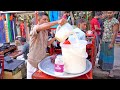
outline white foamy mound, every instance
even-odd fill
[[[86,60],[87,56],[86,49],[86,44],[83,44],[88,42],[82,40],[82,42],[85,42],[83,43],[71,44],[69,45],[61,44],[62,50],[62,55],[64,63],[64,71],[68,73],[74,73],[72,74],[79,73],[80,73],[86,70]]]

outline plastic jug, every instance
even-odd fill
[[[69,36],[69,35],[73,33],[73,27],[68,23],[67,23],[62,26],[59,25],[56,30],[55,38],[60,42],[64,42]]]
[[[60,44],[62,51],[62,56],[64,63],[64,72],[76,74],[76,73],[80,73],[86,70],[86,59],[88,56],[86,52],[86,48],[87,42],[86,40],[79,40],[77,43],[73,44],[66,44],[60,43]]]

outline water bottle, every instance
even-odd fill
[[[55,68],[55,74],[58,75],[63,75],[64,71],[64,63],[62,59],[62,56],[60,55],[59,54],[55,60],[55,64],[53,65],[55,65],[54,70]]]

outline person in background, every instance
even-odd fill
[[[21,37],[18,38],[18,39],[20,42],[22,46],[23,44],[22,48],[23,47],[21,51],[16,55],[11,58],[17,58],[19,60],[23,59],[21,60],[27,60],[27,55],[29,52],[29,44],[27,43],[25,38]]]
[[[67,16],[64,18],[68,19],[69,17],[68,23],[72,25],[73,25],[72,18],[72,12],[68,11],[64,11],[64,12],[63,16]]]
[[[76,34],[78,39],[81,40],[86,40],[86,36],[84,32],[82,31],[86,30],[87,26],[87,21],[86,20],[82,18],[83,19],[77,19],[76,22],[77,28],[74,29],[74,31]],[[76,39],[75,39],[74,35],[70,35],[68,39],[70,42],[74,43]]]
[[[67,16],[66,17],[67,19],[70,15],[70,11],[64,11],[63,15]]]
[[[44,59],[46,56],[46,50],[47,46],[51,45],[56,39],[54,38],[56,37],[52,38],[49,42],[48,39],[48,29],[52,28],[50,27],[55,25],[58,24],[62,25],[66,23],[66,20],[62,18],[62,19],[56,21],[50,22],[49,21],[48,14],[44,12],[40,12],[39,16],[38,17],[38,23],[39,24],[35,25],[34,26],[30,33],[30,40],[29,42],[30,44],[27,63],[27,79],[32,79],[32,74],[38,69],[38,65],[40,61]]]
[[[114,11],[107,11],[107,18],[105,22],[104,23],[104,32],[103,34],[101,47],[100,52],[98,64],[99,64],[101,69],[104,70],[109,71],[109,76],[112,77],[113,77],[112,68],[113,70],[114,60],[114,45],[115,41],[119,28],[119,21],[115,18],[114,17]]]
[[[25,39],[26,36],[24,23],[24,19],[23,21],[22,19],[20,25],[21,37],[24,37]]]
[[[103,15],[101,11],[100,13],[100,17],[99,15],[98,22],[99,20],[101,30],[99,31],[101,31],[100,38],[100,44],[102,39],[102,38],[104,30],[103,31],[104,27],[103,25],[104,25]]]
[[[92,18],[92,20],[90,22],[90,28],[94,33],[96,37],[96,41],[97,53],[99,50],[100,37],[101,31],[99,30],[101,30],[99,21],[98,20],[99,16],[101,15],[100,12],[96,12],[94,18]]]

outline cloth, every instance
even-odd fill
[[[100,28],[100,24],[97,19],[98,18],[93,18],[90,22],[92,32],[93,31],[95,31],[99,36],[100,34],[100,30],[95,30],[94,24],[95,25],[99,26],[97,27]]]
[[[19,25],[16,25],[17,32],[17,36],[21,36],[21,34],[20,30]]]
[[[5,34],[4,25],[4,21],[2,19],[0,22],[0,43],[2,43],[6,42]]]
[[[111,49],[108,48],[108,47],[110,43],[111,42],[102,42],[100,52],[98,64],[100,64],[100,67],[104,70],[111,70],[113,68],[114,62],[114,47]]]
[[[50,22],[58,20],[59,16],[59,15],[58,11],[50,11],[49,14]]]
[[[24,21],[24,28],[25,34],[27,37],[27,21]]]
[[[43,30],[38,33],[37,34],[36,27],[37,26],[36,24],[33,28],[33,30],[31,30],[30,35],[30,39],[29,44],[30,44],[29,48],[28,59],[29,63],[36,68],[37,68],[38,63],[43,59],[44,59],[46,55],[46,51],[48,39],[48,31],[47,30]]]
[[[32,77],[33,73],[38,69],[34,67],[27,61],[27,79],[32,79]]]
[[[86,40],[86,36],[84,32],[80,29],[79,28],[75,28],[74,31],[76,34],[78,38],[78,40]],[[70,35],[68,39],[70,42],[74,43],[76,40],[74,36],[72,35]]]
[[[113,34],[113,25],[118,24],[119,24],[119,22],[116,18],[112,18],[109,22],[107,19],[104,23],[104,31],[102,41],[107,42],[111,42]]]
[[[57,11],[49,11],[49,16],[50,22],[54,21],[59,20],[59,12]],[[58,25],[57,24],[51,27],[52,28],[56,28]]]
[[[16,25],[16,18],[13,18],[13,29],[15,33],[14,38],[17,36],[17,32]]]
[[[24,23],[21,23],[20,26],[21,36],[25,38],[26,37],[25,32],[25,30]]]
[[[14,40],[14,36],[15,38],[13,28],[13,21],[11,19],[10,24],[10,28],[12,39],[13,42]]]

